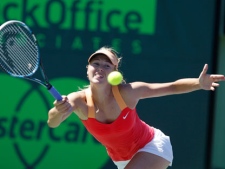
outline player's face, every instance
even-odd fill
[[[88,77],[90,81],[90,82],[97,83],[103,83],[107,82],[107,78],[108,74],[114,70],[115,68],[115,67],[111,62],[107,56],[103,55],[97,55],[92,58],[88,66],[87,73]]]

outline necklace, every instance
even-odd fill
[[[96,106],[95,105],[96,109],[96,113],[100,112],[99,111],[99,108]]]

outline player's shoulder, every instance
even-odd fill
[[[133,83],[125,83],[127,84],[123,84],[119,85],[119,90],[122,97],[128,107],[132,108],[132,109],[136,107],[137,102],[139,98],[137,96],[139,95],[136,95],[133,85]]]
[[[124,91],[129,92],[138,87],[143,85],[144,82],[129,82],[131,83],[127,83],[119,85],[118,87],[120,91]]]
[[[134,97],[139,95],[137,95],[139,91],[140,91],[144,88],[146,88],[147,83],[139,81],[135,81],[135,82],[128,83],[119,85],[119,90],[122,95],[125,95],[129,97],[133,97],[136,98]]]
[[[124,83],[126,84],[122,84],[118,85],[119,92],[123,95],[127,95],[128,94],[132,91],[132,83]]]
[[[84,90],[80,90],[80,91],[73,92],[67,95],[69,96],[66,97],[70,98],[68,99],[72,101],[85,100],[86,97],[85,92],[85,88]]]

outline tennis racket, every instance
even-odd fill
[[[14,77],[22,78],[30,80],[40,84],[47,88],[50,93],[57,100],[62,100],[62,97],[56,89],[50,84],[43,67],[39,53],[39,50],[36,38],[32,32],[26,24],[20,21],[12,20],[6,22],[0,26],[0,68],[5,72]],[[39,68],[43,79],[43,80],[38,79],[33,76]]]

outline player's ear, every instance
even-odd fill
[[[114,70],[118,71],[118,69],[115,65]]]
[[[88,77],[88,70],[87,72],[87,79]]]

